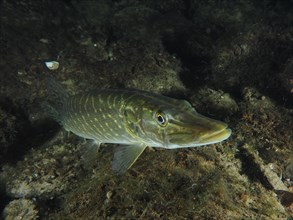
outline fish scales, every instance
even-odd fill
[[[96,91],[70,97],[64,104],[63,117],[63,121],[62,123],[65,129],[85,138],[94,139],[100,143],[121,143],[125,142],[125,136],[129,139],[132,138],[128,134],[123,125],[124,122],[122,108],[126,99],[135,94],[124,93],[121,91]],[[118,138],[123,136],[123,140]]]
[[[123,173],[135,162],[147,146],[156,147],[160,147],[170,149],[192,147],[218,143],[230,137],[231,131],[225,123],[204,116],[196,112],[190,103],[184,100],[180,100],[144,91],[136,90],[120,90],[112,89],[87,92],[71,96],[54,80],[50,78],[48,85],[48,113],[63,126],[67,131],[71,131],[77,135],[88,139],[92,139],[97,143],[113,143],[120,144],[114,154],[112,165],[113,170],[118,173]]]

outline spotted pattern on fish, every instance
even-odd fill
[[[225,140],[230,136],[231,132],[225,123],[203,116],[196,112],[189,102],[147,92],[138,90],[117,90],[113,89],[103,90],[98,90],[70,96],[62,87],[53,80],[49,80],[49,90],[51,93],[48,97],[49,109],[51,116],[57,120],[65,129],[85,138],[95,140],[96,143],[115,143],[123,145],[114,153],[113,169],[118,172],[123,172],[131,166],[147,146],[169,148],[168,149],[199,146],[216,143]]]

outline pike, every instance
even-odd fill
[[[159,147],[169,149],[193,147],[217,143],[226,139],[230,136],[231,131],[226,124],[220,121],[209,118],[197,113],[190,103],[184,100],[180,100],[144,91],[136,90],[129,90],[109,89],[92,91],[70,96],[59,83],[50,78],[48,81],[48,89],[49,93],[47,103],[47,108],[50,115],[62,125],[66,131],[70,131],[81,137],[94,140],[98,147],[102,143],[111,143],[119,144],[114,154],[112,165],[114,172],[119,173],[124,173],[127,169],[131,167],[147,146],[154,147]]]

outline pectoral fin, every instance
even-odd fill
[[[112,164],[112,169],[113,169],[115,173],[120,174],[124,173],[125,171],[131,167],[141,154],[147,146],[143,145],[122,145],[120,146],[119,146],[114,154],[114,156]]]
[[[82,157],[82,161],[86,168],[87,167],[91,167],[96,160],[97,158],[97,153],[100,146],[100,145],[101,144],[96,141],[92,140],[88,140],[84,145],[81,150]]]

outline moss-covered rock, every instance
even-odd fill
[[[3,217],[8,220],[29,219],[38,219],[39,215],[39,212],[36,206],[35,202],[29,199],[16,199],[12,201],[5,207],[5,208],[3,212]]]

